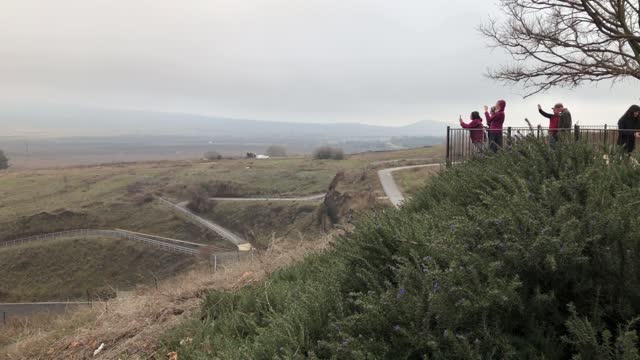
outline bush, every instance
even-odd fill
[[[269,157],[286,157],[287,153],[286,148],[282,146],[272,145],[267,148],[266,153]]]
[[[0,151],[0,170],[7,169],[9,166],[9,160],[6,156],[5,154],[1,149]]]
[[[210,199],[209,194],[203,186],[196,186],[190,190],[190,200],[187,206],[191,210],[197,213],[207,213],[213,209],[213,203]]]
[[[215,151],[209,151],[204,154],[204,159],[211,161],[216,160],[220,160],[222,159],[222,155]]]
[[[276,273],[266,284],[246,288],[234,293],[213,291],[203,305],[203,321],[196,320],[181,330],[194,341],[179,348],[183,358],[228,357],[260,359],[284,358],[389,359],[639,359],[637,330],[640,311],[640,225],[636,210],[640,199],[640,171],[626,158],[610,153],[608,165],[601,153],[584,144],[560,145],[555,152],[540,142],[525,140],[495,155],[457,166],[436,177],[402,209],[373,212],[360,219],[354,231],[336,242],[333,249]],[[168,347],[175,349],[182,334],[178,334]]]
[[[314,159],[318,159],[320,160],[324,159],[343,160],[344,158],[344,153],[342,149],[325,146],[326,147],[321,147],[315,150],[313,156]]]

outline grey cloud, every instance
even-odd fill
[[[0,56],[0,101],[37,103],[42,101],[110,107],[200,113],[220,116],[289,121],[358,121],[370,123],[400,124],[423,119],[449,121],[500,98],[507,98],[512,104],[510,118],[516,121],[530,115],[536,103],[563,96],[584,110],[584,121],[602,122],[602,113],[616,113],[625,104],[633,101],[632,84],[624,84],[612,92],[607,87],[569,92],[562,90],[524,101],[519,96],[520,91],[494,83],[483,76],[485,69],[508,61],[501,52],[487,50],[474,28],[490,13],[495,12],[494,0],[456,0],[444,2],[417,0],[184,0],[60,0],[54,1],[4,0],[0,14]]]

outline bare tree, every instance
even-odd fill
[[[491,70],[489,76],[497,80],[523,84],[528,91],[528,96],[547,90],[554,86],[575,87],[584,83],[610,79],[616,81],[628,78],[640,79],[640,0],[500,0],[501,7],[506,16],[505,20],[500,21],[493,19],[481,26],[480,31],[489,39],[493,47],[505,49],[514,59],[516,63]]]

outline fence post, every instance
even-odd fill
[[[447,126],[446,145],[446,167],[450,167],[451,166],[450,155],[450,135],[451,131],[450,126]]]
[[[508,127],[507,130],[507,144],[510,148],[511,144],[512,128],[510,127]]]
[[[604,142],[603,140],[605,151],[609,152],[608,151],[608,144],[607,146],[608,135],[607,124],[605,124],[604,127]]]
[[[575,141],[578,141],[580,137],[580,129],[578,124],[577,124],[575,125],[574,126],[574,131],[575,137]]]
[[[537,138],[540,139],[541,133],[541,126],[542,125],[538,124],[537,129]]]

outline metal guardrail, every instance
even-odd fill
[[[502,130],[503,142],[503,146],[508,146],[520,138],[529,137],[534,137],[540,139],[549,139],[554,133],[556,138],[563,141],[584,141],[595,146],[602,146],[607,148],[616,144],[620,132],[636,132],[639,130],[618,129],[617,126],[604,125],[592,126],[582,126],[576,125],[570,129],[551,129],[540,126],[534,128],[526,127],[507,127]],[[447,127],[446,146],[446,163],[449,165],[467,160],[475,156],[484,151],[489,151],[488,133],[486,128],[479,128],[471,129]],[[482,141],[478,143],[473,143],[470,135],[474,132],[482,132],[482,136],[477,135]]]
[[[219,235],[228,240],[238,247],[238,250],[243,251],[247,251],[251,250],[251,244],[236,234],[212,222],[198,216],[188,210],[169,201],[163,198],[158,197],[159,202],[163,205],[167,206],[184,216],[189,220],[195,223],[215,232]]]
[[[51,233],[6,241],[0,242],[0,248],[4,247],[15,246],[37,241],[43,241],[63,238],[82,237],[103,237],[132,240],[144,243],[153,246],[162,248],[167,250],[179,252],[191,255],[196,255],[200,253],[199,249],[176,244],[171,242],[177,240],[171,239],[160,240],[160,237],[155,238],[151,235],[130,232],[122,230],[108,230],[86,229],[73,230]]]
[[[217,268],[218,265],[236,262],[248,257],[253,257],[253,251],[213,251],[209,245],[168,238],[118,229],[114,230],[84,229],[66,231],[50,233],[23,238],[0,242],[0,248],[17,246],[33,242],[76,237],[102,237],[131,240],[136,241],[152,246],[193,256],[201,256],[208,257],[213,267]]]

